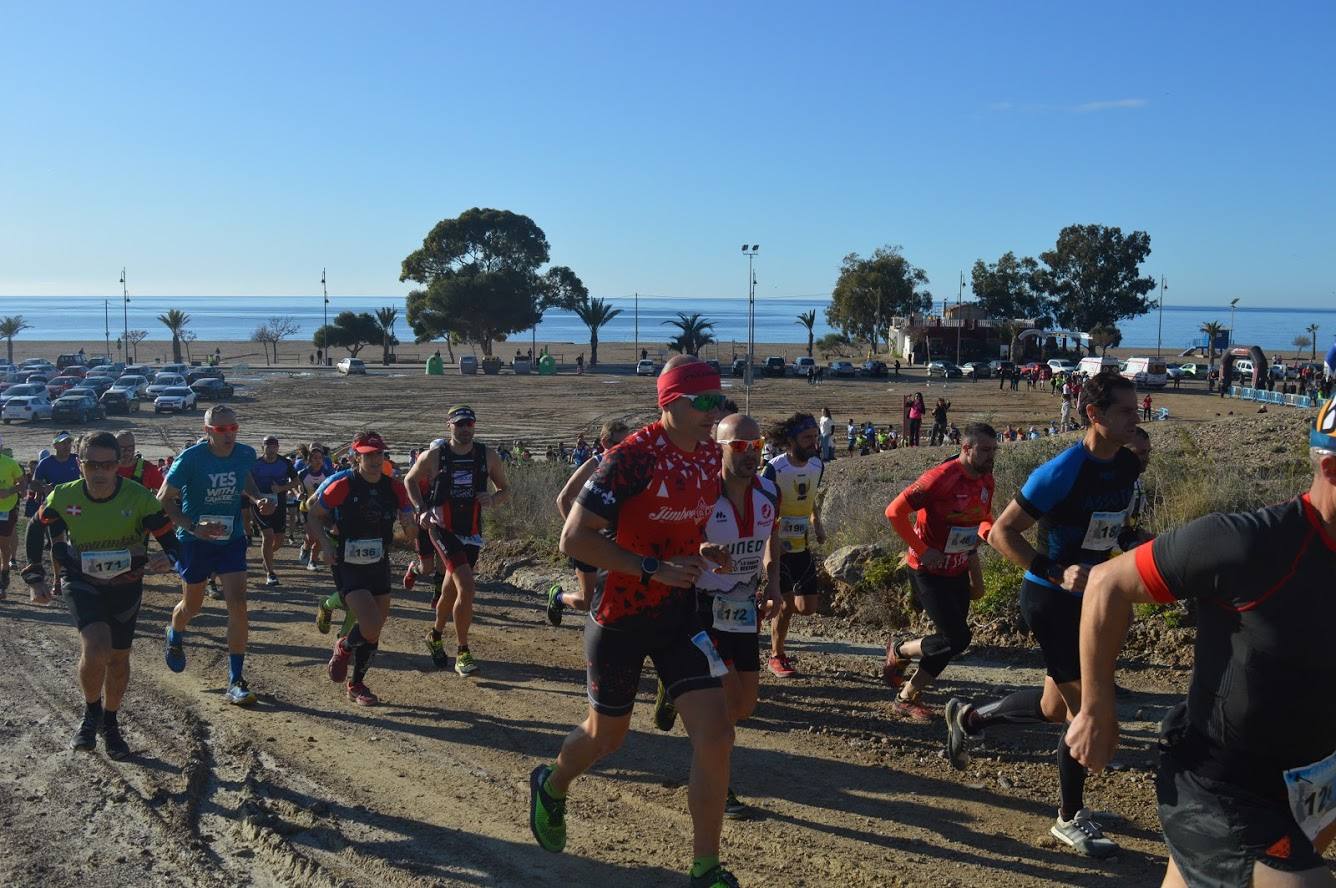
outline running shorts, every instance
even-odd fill
[[[780,558],[780,588],[783,595],[814,596],[819,594],[815,564],[810,551],[805,551],[782,554]]]
[[[127,650],[131,648],[142,597],[142,581],[116,585],[99,586],[78,578],[72,579],[66,578],[62,585],[64,599],[71,612],[77,629],[81,631],[89,625],[104,623],[110,628],[111,647],[116,650]]]
[[[177,565],[178,574],[188,584],[204,583],[210,576],[245,572],[247,568],[246,554],[247,542],[245,536],[239,536],[223,544],[203,540],[188,536],[181,543],[181,550]]]
[[[13,534],[16,528],[18,517],[18,506],[17,505],[9,511],[0,516],[0,537],[8,537]]]
[[[579,573],[589,573],[598,574],[599,568],[573,558],[568,559],[571,567]]]
[[[713,597],[704,593],[698,593],[698,617],[702,625],[707,627],[710,637],[719,656],[725,664],[740,673],[745,672],[756,673],[760,671],[759,633],[759,618],[756,631],[740,633],[717,630],[713,628]]]
[[[435,550],[432,541],[431,536],[428,531],[419,527],[417,538],[417,552],[420,557],[425,558],[429,558],[435,556]]]
[[[386,558],[375,564],[359,565],[336,563],[332,569],[336,587],[342,595],[358,590],[365,590],[378,597],[392,594],[390,560]]]
[[[257,526],[263,530],[269,530],[279,535],[286,531],[287,521],[287,509],[280,504],[269,516],[262,515],[258,508],[252,507],[253,516]]]
[[[471,568],[476,566],[482,546],[464,543],[455,533],[434,526],[428,533],[437,554],[445,564],[448,572],[466,564]]]
[[[1082,598],[1065,591],[1053,589],[1025,580],[1022,584],[1020,599],[1021,614],[1037,640],[1042,653],[1048,675],[1059,684],[1080,680],[1079,635]]]
[[[645,658],[650,658],[670,697],[675,700],[681,695],[690,691],[721,686],[720,680],[711,676],[709,656],[691,640],[700,630],[693,620],[685,619],[671,630],[651,633],[619,630],[602,626],[589,615],[585,625],[585,649],[587,664],[587,691],[590,704],[596,712],[611,716],[625,716],[632,711]]]

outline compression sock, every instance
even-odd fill
[[[700,857],[694,859],[690,872],[690,875],[694,878],[703,876],[719,865],[719,859],[718,855],[708,855]]]
[[[359,683],[363,681],[378,648],[378,643],[372,642],[365,642],[354,649],[354,666],[352,674],[352,683]]]
[[[229,654],[229,683],[235,683],[241,680],[243,671],[244,660],[245,654]]]
[[[442,641],[442,631],[438,630],[433,627],[430,631],[431,637],[433,641]]]
[[[555,761],[550,769],[549,776],[544,782],[542,790],[554,799],[565,799],[566,793],[556,790],[551,781],[551,775],[555,773],[557,768],[557,764]]]
[[[1060,795],[1060,815],[1064,821],[1068,821],[1084,806],[1083,791],[1087,772],[1085,768],[1071,756],[1070,749],[1065,741],[1065,732],[1058,742],[1057,759]]]
[[[350,651],[356,650],[367,643],[360,630],[360,626],[355,625],[344,640],[345,648]]]
[[[118,726],[117,718],[118,710],[104,710],[102,717],[102,723],[104,727],[115,730]]]
[[[967,717],[966,726],[970,732],[975,733],[995,724],[1038,724],[1046,721],[1042,712],[1041,703],[1043,692],[1039,687],[1014,692],[1005,697],[971,709]]]
[[[339,637],[347,637],[351,632],[353,628],[357,625],[356,613],[350,610],[345,613],[345,617],[339,631]]]

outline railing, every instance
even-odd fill
[[[1315,406],[1314,400],[1307,395],[1289,394],[1250,387],[1232,386],[1230,391],[1231,397],[1264,403],[1310,409]]]

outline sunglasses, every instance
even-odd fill
[[[82,459],[81,462],[87,468],[93,470],[112,470],[118,467],[120,461],[116,460],[98,460]]]
[[[220,425],[206,425],[205,428],[216,433],[220,433],[237,432],[239,428],[239,424],[233,423],[232,424]]]
[[[688,401],[695,410],[702,412],[710,412],[722,407],[726,399],[723,394],[703,394],[694,396],[682,396],[682,398]]]
[[[765,444],[765,437],[755,439],[734,439],[718,442],[723,446],[735,453],[762,452]]]

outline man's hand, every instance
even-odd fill
[[[424,510],[415,514],[415,521],[420,528],[424,530],[428,530],[432,527],[434,520],[430,510]]]
[[[488,491],[477,493],[476,500],[481,507],[487,507],[491,506],[495,498],[495,493]]]
[[[1119,729],[1115,711],[1111,707],[1101,712],[1082,708],[1068,727],[1065,739],[1073,758],[1094,773],[1102,771],[1111,760],[1118,744]]]
[[[729,573],[733,568],[732,556],[726,547],[720,544],[708,543],[702,543],[699,549],[700,556],[717,566],[705,566],[716,573]]]
[[[1059,585],[1064,589],[1076,593],[1083,593],[1092,568],[1088,565],[1078,564],[1066,567],[1063,571]]]
[[[688,557],[674,561],[661,561],[658,569],[652,576],[652,580],[673,588],[692,588],[704,570],[704,559]]]
[[[273,514],[276,508],[276,499],[272,496],[266,495],[257,499],[255,502],[257,509],[262,516],[268,516]]]
[[[762,621],[776,618],[782,611],[784,602],[782,597],[777,590],[770,590],[765,596],[763,600],[759,603],[761,606],[761,614],[760,618]]]
[[[937,569],[945,562],[945,554],[940,550],[929,548],[919,555],[919,562],[925,567],[931,569]]]

